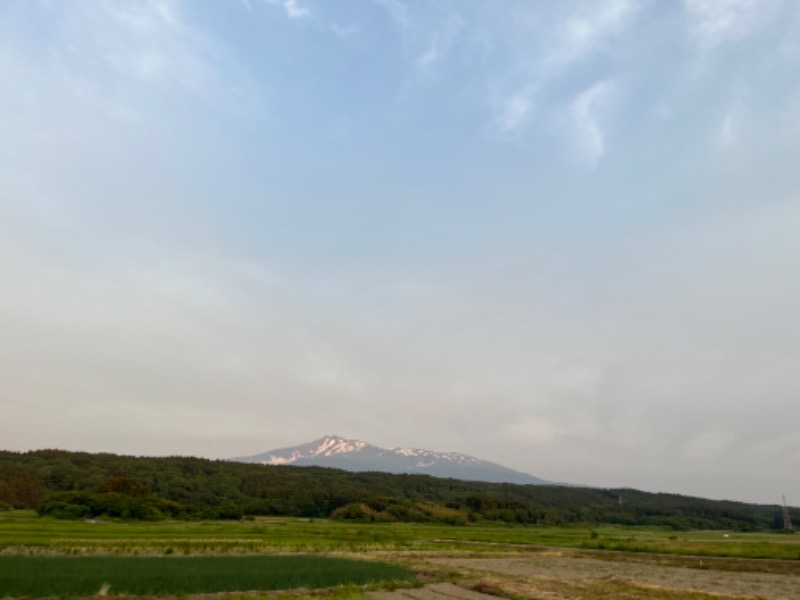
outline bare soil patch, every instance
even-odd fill
[[[449,583],[438,583],[436,584],[430,584],[420,588],[413,588],[396,590],[391,592],[371,592],[369,596],[375,600],[496,600],[495,596],[474,591]]]
[[[454,569],[479,582],[476,586],[483,591],[493,591],[501,595],[516,595],[531,598],[548,598],[651,597],[674,598],[682,596],[668,593],[696,592],[716,597],[755,598],[775,600],[800,600],[800,575],[794,568],[784,572],[753,572],[732,570],[728,564],[723,571],[702,565],[697,569],[652,561],[620,560],[618,556],[612,561],[586,557],[567,552],[543,552],[545,553],[478,557],[443,557],[429,556],[424,559],[425,564],[450,570]],[[606,588],[611,595],[606,596],[589,593],[593,583],[597,593]],[[682,597],[693,598],[704,597],[691,594]],[[636,594],[635,589],[642,591],[641,595]],[[556,594],[543,594],[548,590]]]

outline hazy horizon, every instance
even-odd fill
[[[549,480],[757,502],[800,504],[800,167],[800,4],[787,0],[557,1],[497,0],[370,0],[84,1],[8,0],[0,5],[0,445],[16,452],[39,448],[225,458],[301,444],[332,433],[380,445],[462,452]]]

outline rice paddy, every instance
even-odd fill
[[[377,562],[334,557],[298,555],[292,556],[267,555],[260,556],[134,557],[110,556],[0,556],[0,597],[12,596],[89,595],[101,593],[146,595],[302,588],[321,588],[347,584],[361,585],[378,582],[411,582],[414,576],[397,566]]]

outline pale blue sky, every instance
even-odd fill
[[[800,502],[800,317],[800,5],[791,0],[576,1],[492,0],[235,0],[223,1],[7,0],[0,5],[0,446],[17,450],[46,447],[147,454],[246,455],[335,433],[385,446],[412,446],[472,454],[550,479],[767,502]]]

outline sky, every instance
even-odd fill
[[[800,503],[800,4],[792,0],[316,0],[4,0],[0,5],[0,448],[21,451],[40,448],[220,458],[254,454],[335,434],[387,447],[401,446],[467,453],[551,480],[768,503]]]

